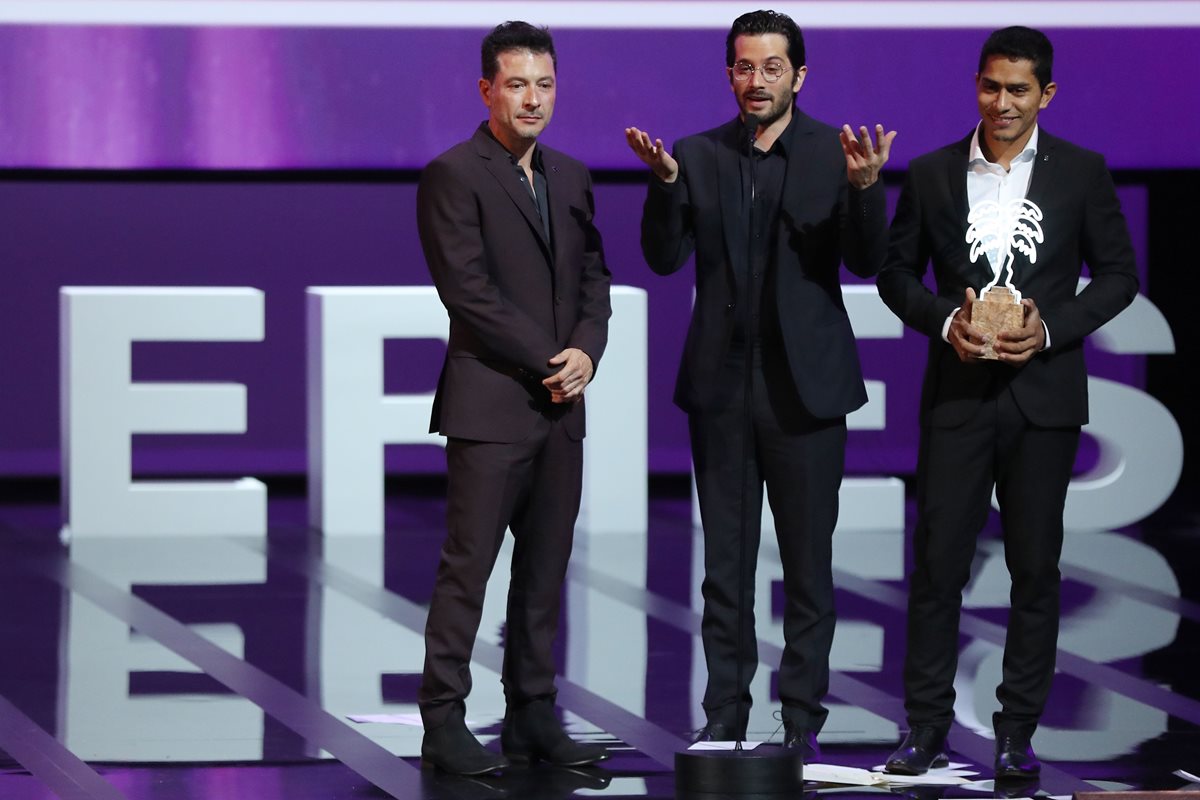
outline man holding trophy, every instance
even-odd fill
[[[987,519],[994,488],[1000,508],[1006,558],[1012,582],[1011,605],[995,726],[997,778],[1032,778],[1041,768],[1030,744],[1051,687],[1057,646],[1063,509],[1082,427],[1087,421],[1087,383],[1082,340],[1129,305],[1139,290],[1134,254],[1112,180],[1101,156],[1039,130],[1038,117],[1054,97],[1051,44],[1042,33],[1022,26],[994,31],[983,46],[975,82],[981,121],[968,137],[912,161],[892,225],[887,262],[877,281],[883,301],[908,325],[931,338],[921,404],[921,433],[917,477],[918,505],[904,675],[908,736],[886,764],[889,773],[918,774],[947,763],[947,735],[953,720],[961,601],[980,532]],[[931,260],[937,291],[928,290],[921,280]],[[1076,292],[1085,261],[1092,280]]]

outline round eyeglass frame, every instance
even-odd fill
[[[736,82],[747,82],[755,72],[760,72],[767,83],[776,83],[785,75],[794,69],[777,62],[772,62],[757,68],[747,62],[741,61],[728,68],[731,75]],[[769,74],[769,70],[779,69],[779,73],[775,75]]]

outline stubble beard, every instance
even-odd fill
[[[780,103],[772,95],[772,103],[764,113],[759,115],[759,127],[764,128],[768,127],[776,122],[787,114],[794,100],[794,96],[786,96]],[[753,112],[749,111],[744,105],[742,111],[743,119]]]

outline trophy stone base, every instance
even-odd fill
[[[971,311],[971,325],[983,333],[985,350],[981,358],[995,360],[998,356],[992,347],[999,332],[1020,329],[1024,324],[1024,307],[1016,299],[1007,287],[996,286],[987,290],[973,303]]]

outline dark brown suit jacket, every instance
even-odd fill
[[[527,436],[540,416],[561,417],[571,438],[580,439],[585,433],[583,404],[552,404],[541,380],[559,371],[547,361],[568,346],[578,348],[597,366],[607,343],[610,275],[604,261],[601,239],[593,223],[594,208],[591,177],[582,163],[538,143],[547,179],[551,228],[550,241],[546,239],[537,207],[527,187],[515,174],[509,155],[484,125],[469,139],[437,157],[423,171],[418,190],[418,228],[428,267],[451,320],[448,349],[435,398],[430,430],[452,437],[491,442],[516,442]]]

